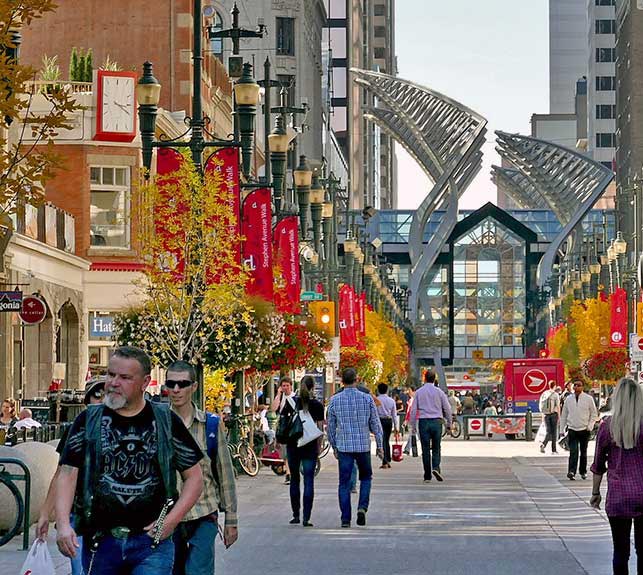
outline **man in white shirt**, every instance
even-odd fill
[[[19,421],[14,424],[15,429],[25,429],[38,428],[42,425],[37,421],[33,419],[33,415],[31,410],[27,408],[23,408],[20,412],[19,417]]]
[[[539,406],[540,410],[543,415],[544,421],[546,428],[546,435],[544,441],[540,447],[541,453],[545,453],[545,449],[549,441],[551,441],[552,447],[552,453],[557,453],[557,428],[560,411],[560,398],[556,390],[556,381],[549,381],[549,389],[542,393],[539,402]]]
[[[384,469],[391,468],[391,455],[390,438],[393,430],[398,431],[398,420],[396,407],[396,403],[392,398],[388,396],[388,385],[381,382],[378,386],[378,395],[376,399],[376,408],[383,431],[383,442],[384,456],[380,468]]]
[[[567,477],[570,481],[575,479],[575,475],[579,470],[582,480],[587,478],[587,449],[591,431],[598,417],[598,413],[593,398],[583,391],[584,383],[581,379],[573,379],[573,394],[568,396],[564,403],[561,418],[561,432],[568,426],[568,442],[570,451]],[[580,452],[580,463],[579,460],[579,450]]]

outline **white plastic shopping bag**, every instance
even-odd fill
[[[36,539],[30,550],[22,567],[17,575],[55,575],[55,567],[46,542]]]
[[[544,420],[540,425],[536,434],[535,439],[536,442],[542,444],[544,441],[546,437],[546,426]]]

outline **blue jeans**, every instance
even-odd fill
[[[418,428],[422,450],[422,456],[424,472],[424,479],[431,479],[432,470],[439,470],[441,461],[441,444],[442,420],[438,418],[420,418]]]
[[[351,492],[356,489],[357,481],[358,470],[357,465],[355,462],[353,465],[352,473],[351,471],[350,488]]]
[[[173,538],[175,546],[175,557],[173,575],[189,575],[214,574],[215,566],[215,542],[218,532],[216,515],[210,515],[196,520],[182,522],[175,532]]]
[[[118,539],[108,535],[101,538],[92,565],[92,575],[157,575],[171,571],[174,559],[174,545],[171,538],[162,541],[156,549],[151,549],[152,539],[146,532],[123,539]],[[86,539],[82,555],[83,570],[88,573],[92,554],[88,540]]]
[[[338,452],[339,472],[339,485],[338,492],[342,523],[350,523],[352,514],[351,507],[351,492],[350,485],[352,470],[356,462],[359,471],[360,487],[358,508],[367,512],[369,505],[372,477],[371,457],[370,452]]]
[[[303,474],[304,483],[303,504],[303,520],[306,521],[310,520],[313,505],[314,495],[314,475],[317,459],[316,457],[302,457],[302,451],[297,446],[288,446],[287,451],[288,463],[291,475],[290,488],[290,497],[293,516],[299,518],[300,514],[301,499],[300,482],[300,467]]]

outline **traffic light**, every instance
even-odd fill
[[[309,303],[309,310],[313,318],[316,328],[330,338],[335,337],[335,302],[331,301],[313,301]]]
[[[549,353],[548,349],[544,348],[546,349],[541,349],[539,352],[539,357],[542,358],[547,358],[549,355]]]

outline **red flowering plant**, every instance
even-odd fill
[[[595,354],[585,362],[583,368],[585,373],[590,379],[613,384],[627,374],[629,361],[627,351],[623,349],[609,350]]]
[[[368,352],[354,347],[342,347],[340,351],[340,371],[348,367],[353,367],[357,372],[360,379],[370,387],[374,387],[378,382],[383,370],[383,363],[374,359],[372,355]]]
[[[302,324],[294,317],[287,318],[282,343],[274,347],[271,354],[260,364],[254,364],[255,369],[260,372],[274,372],[302,368],[313,368],[323,366],[326,362],[324,351],[330,349],[330,342],[326,336],[314,330],[308,325]]]

